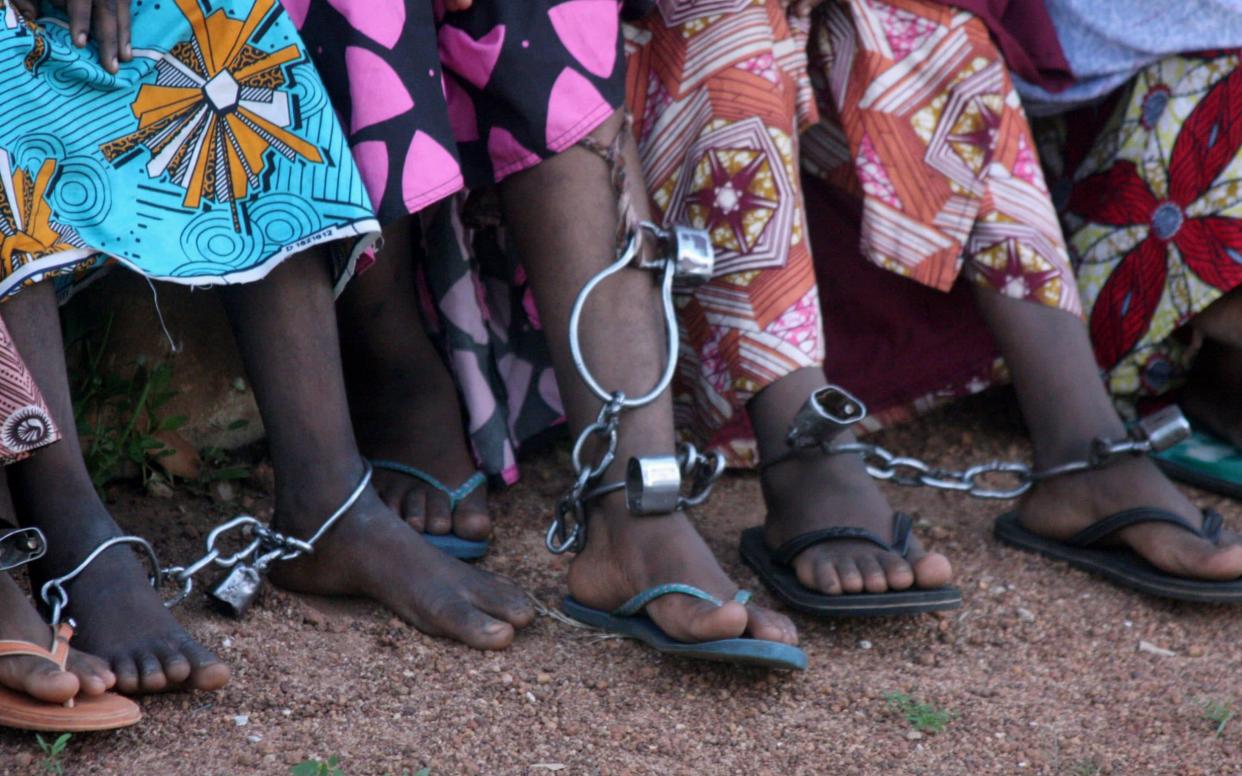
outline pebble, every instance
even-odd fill
[[[209,492],[212,501],[218,504],[228,504],[234,502],[237,496],[236,488],[231,482],[224,480],[217,480],[210,485]]]
[[[1016,611],[1018,617],[1021,621],[1030,623],[1035,621],[1036,617],[1034,613],[1027,609],[1019,607]]]
[[[870,650],[873,645],[869,640],[859,640],[858,645],[857,645],[859,649],[864,650]]]
[[[924,738],[924,734],[917,730],[912,730],[906,733],[906,738],[910,740],[919,740]]]
[[[249,715],[237,715],[232,718],[235,725],[239,727],[243,727],[249,724]]]
[[[1197,645],[1190,645],[1187,649],[1187,655],[1194,658],[1203,657],[1206,653],[1205,647],[1195,644]]]
[[[1140,640],[1138,646],[1138,651],[1160,656],[1165,657],[1172,657],[1177,654],[1170,650],[1158,646],[1146,641]]]
[[[536,677],[536,682],[541,685],[545,685],[551,682],[551,675],[547,673],[539,673]]]
[[[15,760],[17,767],[24,769],[30,767],[33,763],[33,755],[29,752],[24,751],[17,754]]]

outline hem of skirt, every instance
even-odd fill
[[[557,156],[579,142],[603,123],[619,109],[606,104],[590,112],[580,119],[570,128],[545,145]],[[498,183],[507,177],[534,167],[551,157],[542,157],[532,152],[534,160],[526,159],[519,160],[494,170],[494,183]]]
[[[260,263],[242,270],[221,275],[187,277],[149,274],[128,259],[90,248],[77,248],[48,256],[22,266],[20,270],[0,280],[0,299],[6,299],[28,279],[72,265],[94,256],[104,256],[147,278],[192,287],[208,287],[243,284],[262,280],[288,258],[316,246],[344,239],[355,238],[347,260],[334,285],[334,294],[339,296],[354,274],[359,257],[380,238],[380,229],[378,220],[371,218],[328,229],[283,248]],[[88,279],[74,285],[73,290],[61,299],[62,303],[92,281]]]
[[[402,198],[408,214],[415,214],[465,188],[465,179],[459,171],[454,177],[421,192],[413,198]]]

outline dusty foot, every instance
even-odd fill
[[[893,541],[893,510],[865,469],[859,456],[825,456],[812,454],[788,460],[765,470],[761,477],[768,515],[764,533],[768,546],[773,549],[802,534],[829,527],[846,526],[865,528],[888,543]],[[932,589],[946,586],[952,578],[952,566],[942,554],[926,552],[913,534],[906,558],[865,541],[845,540],[828,542],[807,548],[795,557],[793,564],[797,578],[804,586],[828,594],[898,591],[914,587]],[[837,439],[842,443],[853,440],[848,434]]]
[[[1187,385],[1182,390],[1179,402],[1187,413],[1206,426],[1208,430],[1242,450],[1242,403],[1237,400],[1242,394],[1242,349],[1229,347],[1208,341],[1198,356]]]
[[[655,517],[633,517],[626,511],[622,493],[601,498],[593,509],[586,548],[571,563],[568,580],[569,592],[579,603],[609,612],[649,587],[667,583],[685,583],[699,588],[725,602],[722,606],[683,595],[669,595],[653,601],[644,611],[671,637],[687,643],[748,636],[796,645],[798,632],[792,622],[783,615],[753,604],[743,605],[732,600],[739,587],[730,580],[684,514]]]
[[[1201,525],[1202,514],[1147,458],[1137,458],[1096,471],[1046,480],[1037,485],[1021,502],[1019,510],[1021,522],[1028,530],[1054,539],[1066,539],[1096,521],[1125,509],[1141,507],[1163,508],[1180,515],[1196,526]],[[1118,532],[1115,541],[1127,546],[1161,570],[1184,577],[1212,580],[1231,580],[1242,576],[1242,537],[1226,528],[1218,544],[1214,545],[1186,531],[1167,524],[1149,524],[1130,527]]]
[[[64,671],[50,661],[34,657],[0,657],[0,685],[49,703],[64,703],[80,693],[93,696],[102,694],[116,683],[116,677],[102,659],[71,649]],[[15,640],[31,642],[46,649],[51,648],[51,629],[42,619],[21,590],[7,574],[0,573],[0,640]]]
[[[105,550],[76,580],[66,585],[71,600],[65,614],[77,622],[74,646],[105,660],[116,676],[116,689],[125,694],[152,693],[179,688],[211,691],[221,688],[229,679],[230,669],[182,628],[149,583],[147,570],[126,545]],[[41,525],[48,539],[48,554],[33,567],[32,578],[39,587],[49,578],[73,569],[106,538],[123,533],[98,503],[86,507],[88,513],[74,520],[61,515],[56,527]]]
[[[397,462],[423,470],[453,490],[460,486],[476,472],[463,430],[461,412],[453,382],[437,358],[427,360],[416,381],[390,377],[385,381],[351,381],[351,413],[360,449],[365,457]],[[434,534],[453,534],[466,539],[486,539],[493,528],[487,506],[487,488],[485,484],[474,490],[452,509],[448,495],[417,478],[405,474],[377,469],[374,475],[375,488],[383,502],[418,531]]]
[[[373,489],[367,489],[357,504],[321,540],[314,555],[272,565],[271,581],[289,590],[322,595],[356,595],[376,600],[424,633],[456,639],[478,649],[503,649],[513,641],[515,630],[531,623],[535,612],[522,590],[494,575],[451,558],[432,547],[383,503]],[[319,478],[308,488],[289,487],[290,497],[279,504],[274,522],[280,530],[307,539],[355,488],[361,469],[355,475],[332,482]]]

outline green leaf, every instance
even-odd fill
[[[210,473],[207,478],[211,481],[217,481],[226,480],[230,481],[247,479],[250,475],[250,471],[249,467],[241,466],[221,469]]]
[[[159,422],[158,431],[175,431],[181,428],[187,424],[189,419],[185,415],[168,416]]]
[[[299,763],[291,767],[290,772],[293,776],[319,776],[322,769],[322,763],[316,760],[308,760]]]
[[[225,428],[230,431],[240,430],[249,426],[250,421],[246,419],[239,419],[229,423]]]

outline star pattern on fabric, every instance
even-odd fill
[[[235,205],[257,185],[270,149],[290,159],[300,157],[315,164],[324,161],[319,149],[287,129],[294,123],[290,99],[278,89],[287,82],[282,69],[303,59],[296,44],[268,54],[252,45],[251,39],[265,27],[264,23],[276,7],[276,0],[256,0],[245,20],[232,19],[220,8],[205,17],[196,0],[174,0],[192,27],[193,38],[178,44],[158,62],[156,83],[143,85],[131,109],[139,121],[138,130],[102,145],[104,156],[113,162],[142,144],[152,153],[146,171],[154,178],[167,174],[174,183],[185,189],[184,206],[198,208],[204,199]]]
[[[771,168],[765,155],[747,150],[711,149],[700,160],[696,173],[706,180],[706,185],[691,192],[687,198],[688,209],[697,223],[704,224],[712,234],[714,241],[739,252],[752,249],[780,202],[768,193],[773,190]]]

